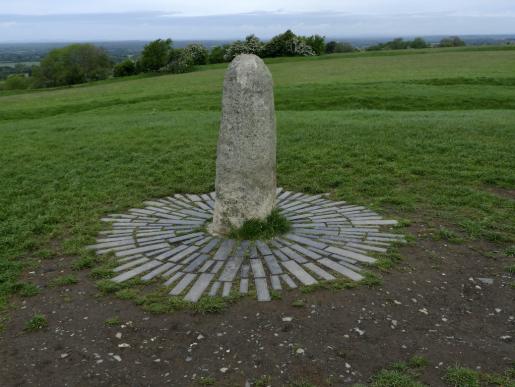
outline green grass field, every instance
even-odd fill
[[[515,241],[514,191],[515,187],[515,50],[423,50],[419,53],[370,53],[328,56],[316,59],[286,58],[271,60],[269,65],[274,77],[278,127],[278,183],[291,190],[309,192],[331,192],[335,197],[373,207],[383,213],[428,224],[432,228],[444,227],[462,237],[492,241],[507,250]],[[0,308],[7,308],[9,294],[29,295],[37,291],[21,279],[20,274],[40,260],[66,256],[71,260],[83,254],[82,247],[91,243],[102,225],[99,220],[102,215],[141,205],[146,200],[181,192],[206,192],[214,188],[215,157],[224,66],[213,65],[188,74],[113,80],[71,88],[0,94]]]

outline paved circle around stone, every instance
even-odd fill
[[[95,245],[87,246],[100,255],[113,252],[119,265],[113,271],[117,274],[112,280],[119,283],[138,277],[143,281],[160,278],[170,290],[170,295],[183,296],[186,301],[196,302],[203,295],[228,297],[232,290],[245,294],[254,288],[259,301],[271,300],[270,289],[296,288],[300,285],[310,285],[343,277],[356,281],[362,280],[362,265],[375,263],[371,253],[385,253],[392,242],[404,242],[404,236],[381,231],[380,227],[397,224],[396,220],[386,220],[376,213],[363,207],[329,200],[323,195],[309,195],[284,191],[280,187],[277,191],[277,208],[291,222],[292,228],[288,234],[266,241],[239,241],[217,237],[206,232],[206,223],[212,219],[215,194],[191,195],[176,195],[147,202],[144,209],[132,209],[126,214],[114,214],[102,219],[112,225],[111,230],[101,232]]]

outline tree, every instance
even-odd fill
[[[136,66],[135,62],[130,59],[127,59],[122,62],[115,65],[113,71],[114,78],[115,77],[121,77],[133,75],[137,73],[136,70]]]
[[[160,72],[169,73],[185,73],[191,71],[194,65],[195,65],[193,56],[191,51],[186,49],[174,49],[170,57],[170,61],[164,66],[160,70]]]
[[[419,49],[428,48],[429,46],[429,45],[423,38],[419,37],[417,37],[411,42],[409,42],[409,47],[413,48],[414,49]]]
[[[209,62],[214,64],[217,63],[221,63],[225,62],[225,61],[224,57],[229,46],[225,45],[227,46],[216,46],[212,48],[208,58]]]
[[[243,54],[253,54],[259,56],[263,56],[264,46],[260,39],[254,35],[250,35],[246,37],[245,41],[236,41],[228,47],[224,55],[225,61],[230,61],[238,55]]]
[[[409,42],[405,41],[401,38],[397,38],[392,41],[387,43],[385,48],[395,50],[403,49],[407,49],[409,45]]]
[[[305,43],[310,46],[315,53],[317,55],[321,55],[325,53],[325,37],[318,35],[313,35],[304,39]]]
[[[326,44],[325,51],[327,54],[336,53],[342,53],[353,52],[357,49],[353,47],[352,44],[345,42],[341,42],[331,41]]]
[[[166,66],[169,61],[172,48],[172,39],[161,40],[163,39],[158,39],[149,43],[144,47],[139,60],[139,67],[141,71],[148,72],[153,72],[158,71],[165,66]]]
[[[273,37],[270,41],[266,43],[264,50],[264,56],[267,57],[292,56],[312,56],[316,54],[312,47],[305,42],[306,38],[302,38],[295,35],[290,29],[285,32]]]
[[[331,41],[327,43],[325,47],[325,51],[327,54],[331,54],[337,52],[335,51],[337,43],[336,41]]]
[[[50,51],[43,59],[40,64],[39,68],[34,68],[34,74],[36,81],[36,85],[40,87],[49,87],[75,84],[93,81],[107,78],[111,73],[112,67],[112,63],[105,50],[90,44],[73,44],[68,46]]]
[[[442,47],[458,47],[465,46],[466,44],[460,37],[456,36],[452,36],[452,37],[443,38],[440,42],[439,46]]]
[[[201,44],[190,44],[184,49],[190,52],[194,65],[204,65],[208,63],[208,59],[209,53],[207,49]]]
[[[3,89],[6,90],[22,90],[27,89],[31,86],[31,81],[29,77],[24,75],[10,75],[6,80],[3,85]]]

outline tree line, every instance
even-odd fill
[[[333,41],[326,42],[325,37],[319,35],[305,36],[296,35],[290,29],[265,42],[254,35],[249,35],[243,40],[239,40],[227,45],[213,47],[210,51],[201,44],[191,44],[183,48],[174,48],[172,39],[158,39],[145,45],[141,53],[135,60],[128,58],[115,64],[105,49],[89,44],[72,44],[68,46],[51,50],[41,61],[39,65],[33,66],[22,74],[8,76],[2,87],[6,90],[65,86],[101,80],[111,77],[121,77],[149,73],[185,73],[193,70],[194,66],[215,63],[229,62],[238,54],[254,54],[264,58],[295,56],[317,56],[327,54],[352,52],[358,50],[349,43]],[[388,50],[426,48],[430,45],[422,38],[416,38],[412,41],[398,39],[368,47],[367,50]],[[466,45],[458,36],[443,39],[438,46],[445,47],[454,47]]]

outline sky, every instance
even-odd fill
[[[299,34],[319,34],[331,37],[377,37],[445,35],[515,34],[515,0],[251,0],[18,0],[0,0],[0,42],[143,40],[169,37],[178,40],[237,39],[253,33],[265,39],[289,29]]]

